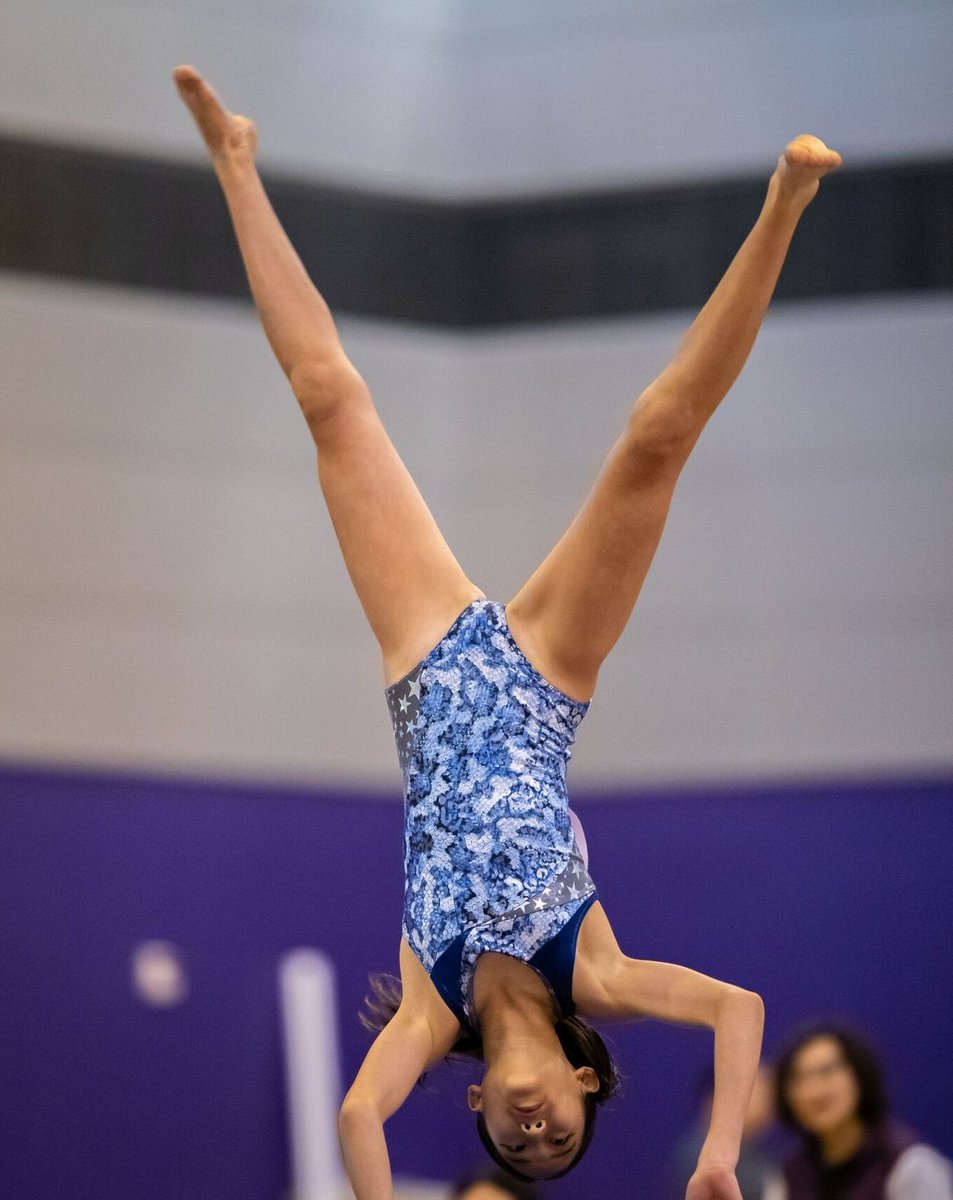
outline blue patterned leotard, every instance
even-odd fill
[[[477,1027],[470,994],[477,956],[486,951],[504,952],[527,962],[545,978],[562,1012],[572,1013],[572,970],[579,927],[596,894],[587,871],[581,827],[575,837],[564,777],[576,729],[589,705],[565,695],[541,676],[512,639],[502,605],[482,599],[468,605],[438,644],[406,677],[386,689],[405,785],[405,898],[403,932],[449,1007],[465,1026]]]

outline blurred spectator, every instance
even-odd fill
[[[487,1166],[478,1168],[464,1176],[455,1183],[450,1195],[450,1200],[515,1200],[539,1200],[539,1194],[534,1185],[522,1182],[508,1176],[501,1170]]]
[[[778,1187],[779,1167],[774,1157],[762,1143],[763,1136],[773,1122],[773,1078],[770,1070],[762,1065],[756,1078],[746,1116],[736,1174],[744,1200],[765,1200],[771,1189]],[[698,1112],[696,1124],[677,1141],[672,1157],[669,1190],[673,1200],[683,1200],[687,1184],[696,1167],[698,1158],[709,1127],[714,1093],[714,1070],[709,1066],[698,1078],[695,1093]]]
[[[776,1064],[776,1103],[779,1117],[804,1137],[800,1148],[785,1164],[783,1182],[770,1200],[953,1200],[952,1164],[907,1127],[890,1120],[882,1067],[871,1047],[855,1031],[832,1024],[813,1025],[796,1036]]]

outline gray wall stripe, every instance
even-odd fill
[[[444,203],[376,195],[268,175],[265,182],[299,252],[336,311],[428,325],[464,328],[697,307],[704,301],[756,216],[765,180],[738,179],[600,193],[473,203]],[[211,169],[196,165],[0,136],[0,268],[211,296],[246,297],[247,287],[219,189]],[[808,211],[780,285],[779,297],[802,298],[953,287],[953,160],[885,164],[844,170],[825,182],[822,198]]]

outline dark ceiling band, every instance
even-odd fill
[[[266,175],[266,184],[289,234],[335,311],[418,324],[462,328],[652,312],[703,304],[758,212],[765,180],[740,179],[488,203],[442,203],[351,191]],[[247,298],[247,286],[217,182],[208,167],[0,136],[0,269],[211,296]],[[953,160],[885,164],[844,170],[825,182],[823,200],[807,212],[777,293],[785,299],[953,288]]]

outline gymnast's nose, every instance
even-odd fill
[[[521,1122],[520,1127],[523,1133],[527,1134],[542,1133],[546,1130],[546,1122],[544,1118],[537,1118],[530,1121]]]

